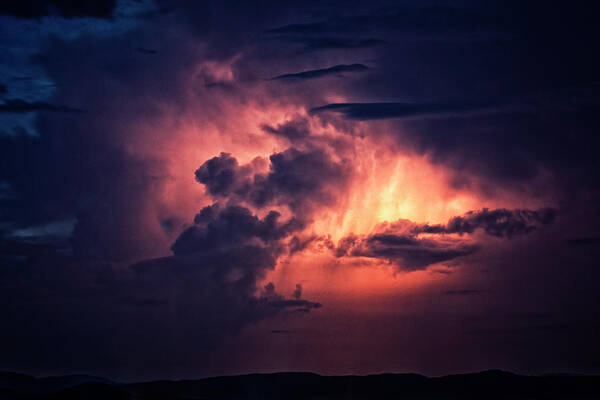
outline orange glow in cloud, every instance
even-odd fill
[[[380,222],[406,219],[419,223],[444,223],[453,216],[484,207],[523,208],[529,200],[510,193],[497,193],[493,199],[483,197],[478,193],[450,185],[452,173],[441,165],[432,163],[427,155],[400,153],[381,136],[370,137],[368,123],[356,123],[362,135],[344,131],[307,114],[304,107],[271,99],[259,88],[253,88],[230,95],[215,92],[205,87],[205,81],[190,86],[189,98],[182,101],[183,109],[157,102],[157,116],[144,121],[137,121],[126,128],[135,133],[126,137],[125,149],[139,157],[155,159],[165,163],[168,177],[163,180],[156,199],[146,206],[153,220],[145,222],[160,240],[161,253],[166,256],[173,241],[183,228],[190,225],[194,215],[203,207],[212,203],[203,186],[194,180],[194,171],[205,161],[224,152],[230,153],[241,164],[285,150],[291,145],[287,141],[264,132],[260,127],[264,124],[276,126],[299,116],[308,121],[314,145],[322,147],[337,161],[346,160],[351,178],[349,184],[335,193],[336,204],[317,209],[311,217],[312,221],[303,234],[327,236],[335,243],[348,234],[369,234]],[[433,275],[425,271],[402,273],[380,261],[355,259],[349,260],[336,259],[330,251],[309,249],[280,261],[278,268],[266,277],[283,293],[290,293],[298,282],[305,283],[305,293],[320,301],[333,301],[337,297],[367,297],[424,285]],[[215,80],[235,81],[234,70],[231,66],[206,63],[189,71],[187,79],[193,82],[198,71],[208,71]],[[181,228],[168,235],[156,228],[158,219],[173,217],[179,221]],[[263,216],[272,206],[265,210],[254,210]],[[336,101],[342,102],[347,99],[334,95]],[[284,209],[279,209],[285,217],[290,214]]]

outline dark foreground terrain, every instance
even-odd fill
[[[96,377],[75,375],[61,377],[37,378],[27,375],[0,371],[0,399],[13,400],[41,399],[52,400],[69,399],[102,400],[139,399],[341,399],[560,399],[600,399],[600,376],[522,376],[500,371],[486,371],[478,373],[431,378],[415,374],[388,374],[364,376],[321,376],[309,373],[293,373],[259,374],[176,381],[160,381],[122,384]]]

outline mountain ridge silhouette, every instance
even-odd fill
[[[95,376],[85,375],[72,375],[36,378],[30,375],[10,372],[0,372],[0,399],[7,400],[158,400],[245,399],[393,399],[401,398],[419,400],[474,399],[600,399],[600,375],[557,374],[549,375],[522,375],[500,370],[487,370],[479,372],[432,377],[411,373],[385,373],[369,375],[351,375],[329,376],[308,372],[256,373],[181,380],[161,380],[142,382],[122,383]]]

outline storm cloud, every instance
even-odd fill
[[[401,220],[389,223],[383,223],[376,228],[376,232],[369,235],[349,235],[340,240],[335,250],[336,257],[362,257],[386,260],[405,270],[425,269],[431,265],[469,255],[478,251],[482,245],[474,241],[450,236],[448,234],[472,234],[479,229],[483,230],[487,235],[509,239],[519,235],[525,235],[543,228],[553,222],[556,213],[553,209],[531,210],[510,210],[504,209],[492,210],[484,209],[479,211],[471,211],[462,216],[453,217],[444,225],[419,224],[406,220]]]
[[[469,234],[478,229],[482,229],[486,234],[498,237],[511,238],[517,235],[524,235],[539,229],[553,222],[556,216],[556,211],[552,209],[530,210],[512,210],[502,209],[492,210],[485,209],[478,211],[471,211],[462,216],[458,216],[449,220],[446,225],[425,225],[416,230],[425,233],[450,233]]]
[[[217,198],[230,196],[249,203],[257,207],[264,207],[270,205],[287,205],[295,212],[302,210],[307,211],[316,204],[325,205],[331,205],[335,203],[335,198],[332,194],[332,188],[343,185],[350,175],[350,170],[343,160],[339,162],[333,160],[329,154],[322,149],[317,147],[303,150],[292,147],[282,152],[273,154],[269,157],[270,165],[267,173],[254,173],[251,165],[238,165],[237,160],[228,154],[224,153],[207,161],[196,170],[196,179],[206,185],[208,192]]]
[[[172,249],[175,254],[183,254],[214,249],[220,249],[243,244],[258,239],[266,245],[284,238],[294,232],[304,228],[303,222],[293,218],[285,222],[279,222],[280,214],[271,210],[263,220],[252,214],[249,209],[238,206],[229,206],[221,211],[216,204],[204,208],[194,219],[195,225],[185,230],[173,244]]]
[[[185,377],[296,369],[338,374],[407,371],[440,375],[461,371],[500,368],[522,372],[597,372],[600,352],[597,345],[599,232],[599,164],[598,25],[592,5],[508,1],[464,2],[448,6],[437,2],[260,2],[118,1],[100,2],[35,1],[1,6],[0,97],[0,315],[0,368],[41,374],[96,373],[120,380]]]
[[[291,141],[291,142],[300,141],[307,138],[310,134],[310,130],[308,125],[308,121],[302,118],[295,118],[295,119],[279,124],[275,127],[267,124],[262,124],[261,129],[267,133],[283,137]]]
[[[342,64],[331,67],[320,69],[299,72],[279,75],[275,77],[271,78],[271,80],[292,80],[290,81],[298,80],[298,81],[310,79],[314,79],[324,77],[330,75],[334,75],[341,76],[345,72],[360,72],[364,71],[368,69],[365,65],[361,64],[352,64],[346,65]]]
[[[335,103],[314,108],[309,111],[314,114],[329,112],[340,113],[347,118],[357,120],[374,120],[378,119],[403,118],[434,116],[463,114],[485,109],[490,106],[484,104],[452,103],[425,103],[421,104],[413,103]]]
[[[183,231],[172,246],[173,256],[141,261],[123,269],[115,268],[108,263],[61,253],[58,245],[42,244],[36,245],[15,241],[0,248],[9,262],[1,272],[3,331],[2,352],[11,365],[25,368],[29,360],[21,355],[34,344],[39,367],[75,368],[89,359],[94,359],[94,370],[112,374],[129,374],[131,366],[146,376],[178,375],[193,367],[199,357],[208,357],[215,346],[220,344],[227,335],[235,334],[248,324],[279,315],[304,314],[321,307],[319,303],[302,298],[298,286],[290,299],[276,292],[272,283],[262,292],[259,287],[267,272],[274,269],[279,255],[284,249],[280,241],[304,226],[296,220],[279,222],[279,213],[272,211],[261,220],[247,208],[232,206],[222,208],[216,204],[204,208],[196,215],[193,226]],[[44,324],[49,318],[53,322],[43,330],[29,330],[26,326]],[[124,366],[116,361],[125,357],[131,360],[131,365]],[[27,298],[27,302],[17,301],[18,297]]]
[[[367,237],[359,237],[349,236],[341,240],[336,250],[336,256],[341,257],[362,257],[385,260],[398,266],[400,269],[410,271],[424,269],[433,264],[451,260],[477,252],[478,246],[460,240],[419,238],[412,235],[374,234]]]

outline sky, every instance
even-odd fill
[[[419,373],[433,376],[495,368],[525,373],[600,373],[600,159],[598,155],[600,119],[598,29],[595,10],[583,2],[501,1],[228,1],[130,0],[92,1],[32,0],[0,5],[0,369],[43,375],[86,373],[122,380],[175,379],[257,372],[310,371],[324,374]]]

